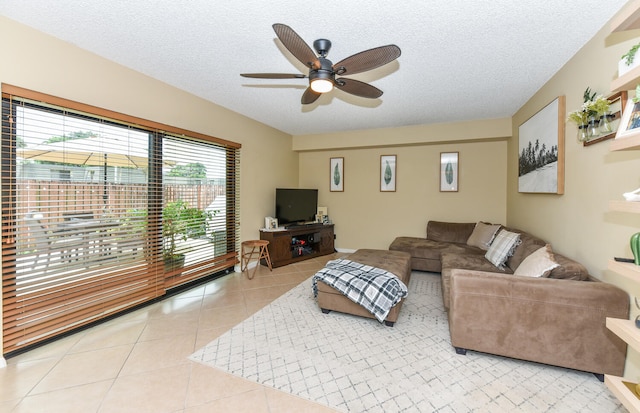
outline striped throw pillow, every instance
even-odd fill
[[[520,234],[512,232],[503,229],[498,232],[485,255],[486,258],[497,267],[502,270],[504,269],[504,265],[507,260],[513,253],[515,249],[520,243]]]

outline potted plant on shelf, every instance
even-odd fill
[[[631,47],[631,49],[621,57],[618,66],[618,77],[623,75],[640,64],[640,59],[635,59],[636,53],[640,47],[640,43]]]
[[[581,142],[588,141],[599,136],[600,133],[607,134],[611,132],[609,121],[609,110],[611,102],[601,95],[596,96],[595,92],[592,93],[588,87],[583,94],[583,103],[580,109],[569,113],[567,120],[574,122],[578,127],[578,140]],[[600,124],[605,124],[604,129]]]
[[[185,258],[185,254],[176,252],[176,243],[179,239],[185,241],[189,238],[196,238],[205,236],[209,228],[209,219],[215,215],[215,212],[204,211],[197,208],[190,207],[186,201],[182,200],[175,200],[167,203],[162,212],[163,220],[163,231],[162,229],[164,244],[163,255],[165,271],[169,272],[184,266]]]

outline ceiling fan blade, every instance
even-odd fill
[[[348,57],[333,65],[333,68],[338,75],[350,75],[374,69],[393,61],[399,57],[401,53],[401,51],[399,47],[395,45],[386,45],[361,52]]]
[[[312,68],[320,68],[320,63],[315,53],[293,29],[286,25],[277,23],[272,26],[279,39],[289,52],[306,66]]]
[[[302,97],[301,102],[303,104],[310,104],[314,102],[319,98],[321,94],[314,92],[309,86],[305,91]]]
[[[279,79],[300,78],[305,78],[307,75],[299,74],[294,74],[272,73],[246,73],[244,74],[239,74],[243,77],[252,78]]]
[[[336,79],[335,84],[337,88],[343,91],[357,96],[374,99],[380,97],[383,93],[381,90],[371,85],[364,82],[359,81],[352,79],[342,78]]]

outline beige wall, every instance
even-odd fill
[[[0,83],[5,83],[72,100],[241,143],[241,239],[254,239],[259,237],[258,229],[264,225],[264,217],[272,214],[274,202],[274,187],[279,186],[296,186],[298,182],[298,157],[291,149],[291,136],[141,74],[94,55],[72,45],[58,40],[0,16],[0,38],[4,39],[3,46],[3,60],[0,66]]]
[[[607,262],[614,256],[631,257],[629,238],[634,233],[640,231],[640,218],[633,214],[608,211],[608,200],[622,200],[622,193],[638,188],[640,184],[640,152],[609,152],[609,141],[585,147],[576,140],[576,126],[571,122],[566,123],[565,195],[518,194],[517,189],[518,126],[559,95],[566,95],[567,113],[580,108],[584,90],[588,87],[597,92],[606,95],[610,93],[610,83],[617,75],[617,61],[633,44],[637,43],[640,32],[610,35],[608,26],[603,29],[513,116],[513,138],[508,147],[508,193],[507,213],[509,225],[527,230],[553,243],[553,249],[585,264],[594,276],[622,287],[632,295],[640,295],[640,284],[626,280],[607,269]],[[640,359],[634,350],[630,350],[627,365],[626,376],[636,380],[640,379]],[[632,305],[631,313],[634,318],[638,311]]]
[[[328,207],[329,216],[335,225],[336,247],[340,250],[354,250],[360,248],[373,248],[386,249],[396,236],[425,236],[427,220],[444,220],[462,222],[476,222],[480,220],[506,223],[506,138],[512,129],[509,118],[490,121],[430,125],[294,137],[294,148],[305,148],[300,154],[300,186],[319,189],[319,205]],[[459,152],[459,192],[439,192],[440,152]],[[380,155],[397,155],[397,173],[396,192],[379,192]],[[344,157],[344,192],[329,192],[330,157]]]

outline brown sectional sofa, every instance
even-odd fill
[[[513,274],[526,257],[546,245],[545,241],[525,232],[511,228],[503,228],[520,234],[520,242],[501,270],[485,258],[486,250],[466,244],[477,223],[453,223],[428,221],[426,238],[410,237],[397,237],[390,246],[389,250],[410,252],[412,269],[442,273],[443,304],[448,313],[451,339],[456,351],[464,355],[467,349],[595,373],[601,381],[604,374],[623,375],[627,344],[605,327],[606,317],[627,319],[629,314],[629,295],[617,287],[600,281],[589,275],[585,267],[577,262],[556,253],[552,254],[559,265],[546,276],[537,278]]]

